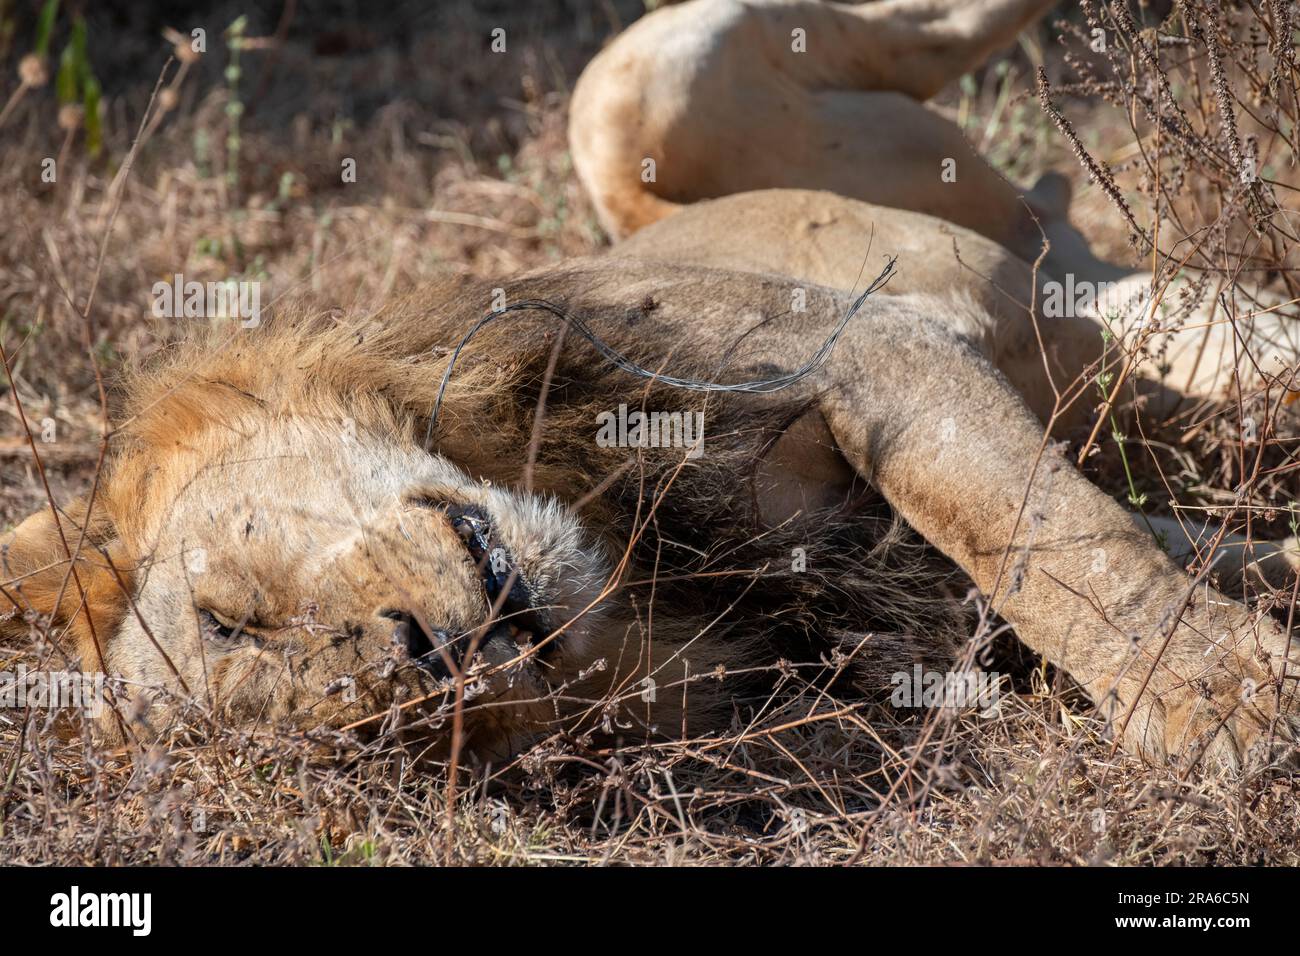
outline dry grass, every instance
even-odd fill
[[[345,737],[245,737],[194,714],[149,752],[103,752],[80,723],[46,722],[43,714],[0,710],[0,862],[125,863],[839,863],[1247,864],[1300,862],[1300,808],[1296,778],[1260,767],[1232,777],[1146,766],[1114,750],[1074,687],[1006,639],[993,652],[1016,686],[994,715],[933,715],[899,726],[891,713],[864,710],[787,671],[753,722],[722,737],[604,747],[588,739],[550,738],[506,766],[462,768],[449,815],[446,770],[424,764],[393,733],[368,743]],[[116,56],[123,88],[109,91],[105,156],[93,161],[56,127],[49,91],[31,91],[6,123],[0,166],[0,333],[21,407],[36,427],[52,419],[56,441],[39,446],[54,497],[62,503],[91,482],[103,424],[97,378],[186,334],[185,321],[149,318],[151,284],[178,271],[190,279],[262,278],[277,296],[305,296],[354,310],[452,271],[494,277],[602,248],[604,241],[571,171],[564,136],[567,90],[602,38],[639,11],[629,3],[584,5],[577,17],[546,3],[526,16],[461,3],[427,15],[419,6],[392,15],[403,30],[360,23],[322,3],[308,35],[244,54],[242,136],[237,166],[228,169],[229,89],[220,41],[176,86],[176,105],[152,126],[119,193],[112,186],[150,99],[151,72],[167,60],[167,45],[129,24],[96,31],[92,55],[107,76]],[[1185,505],[1217,507],[1234,528],[1249,513],[1269,532],[1284,531],[1295,490],[1283,410],[1267,411],[1260,396],[1235,397],[1167,422],[1140,421],[1130,406],[1116,409],[1140,493],[1171,486]],[[1035,100],[1033,68],[1045,60],[1056,97],[1068,68],[1045,28],[943,100],[977,144],[1019,180],[1048,167],[1075,171],[1077,221],[1106,253],[1132,258],[1127,225],[1103,190],[1082,180],[1068,145]],[[1139,110],[1100,78],[1064,107],[1085,149],[1107,161],[1140,224],[1151,226],[1151,192],[1140,158],[1158,147],[1167,171],[1184,182],[1167,215],[1212,216],[1221,253],[1258,213],[1222,174],[1215,183],[1191,154],[1152,141],[1139,115],[1140,140],[1112,119]],[[0,402],[0,530],[47,500],[12,401]],[[1267,472],[1241,491],[1246,462],[1239,423],[1259,408]],[[1132,493],[1115,444],[1107,439],[1088,472],[1118,496]],[[0,646],[0,671],[20,660],[48,660],[50,646]],[[480,54],[488,31],[502,21],[511,27],[509,57]],[[1256,125],[1262,156],[1273,152],[1278,179],[1290,176],[1285,132],[1270,146]],[[60,156],[58,185],[40,185],[37,169],[42,157]],[[212,35],[241,11],[233,7],[204,18]],[[1219,130],[1212,104],[1187,122]],[[340,182],[340,162],[356,159],[357,183]],[[1187,73],[1176,77],[1178,97],[1197,99]],[[276,24],[252,24],[250,34],[270,35]]]

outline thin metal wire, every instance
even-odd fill
[[[805,364],[793,372],[772,378],[729,384],[673,377],[645,369],[609,346],[592,330],[582,318],[544,300],[527,300],[487,313],[472,326],[453,351],[443,376],[433,410],[426,431],[424,446],[429,449],[449,380],[460,354],[476,334],[490,322],[511,312],[531,310],[545,311],[563,320],[613,365],[633,375],[661,382],[671,387],[695,391],[719,392],[770,393],[788,388],[820,369],[829,358],[845,328],[871,294],[883,287],[894,274],[896,257],[890,257],[881,273],[855,300],[820,347]]]

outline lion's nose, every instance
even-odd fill
[[[394,648],[425,669],[446,673],[446,669],[439,653],[440,649],[451,644],[451,639],[445,632],[438,630],[427,630],[417,616],[408,611],[390,608],[384,608],[377,612],[378,616],[393,622],[392,640]]]

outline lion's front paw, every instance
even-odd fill
[[[1121,708],[1115,719],[1128,749],[1155,761],[1171,760],[1184,767],[1199,765],[1237,767],[1258,759],[1296,759],[1296,744],[1300,739],[1300,701],[1297,697],[1297,681],[1300,676],[1297,648],[1288,646],[1285,636],[1269,622],[1261,626],[1262,634],[1252,634],[1231,650],[1201,641],[1196,653],[1184,643],[1154,666],[1139,660],[1123,683],[1130,701],[1136,698],[1137,705]],[[1292,659],[1283,666],[1288,650]]]
[[[1165,695],[1166,718],[1164,732],[1166,753],[1186,767],[1201,764],[1239,768],[1253,758],[1275,758],[1293,750],[1300,728],[1300,720],[1278,708],[1277,686],[1271,681],[1261,682],[1251,676],[1240,680],[1226,674],[1200,681],[1195,691],[1173,697]],[[1280,747],[1282,754],[1272,752]]]

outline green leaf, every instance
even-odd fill
[[[71,43],[74,53],[78,84],[82,87],[90,73],[87,49],[87,35],[85,18],[78,15],[75,19],[73,25]]]
[[[56,95],[60,104],[76,103],[79,98],[77,93],[78,89],[76,55],[71,43],[63,49],[60,59],[60,64],[56,79]]]
[[[93,74],[87,73],[84,83],[84,120],[87,136],[87,147],[89,154],[93,157],[98,157],[102,148],[102,130],[100,115],[101,87]]]
[[[54,22],[57,15],[59,0],[47,0],[41,12],[37,28],[35,53],[41,57],[47,56]]]

